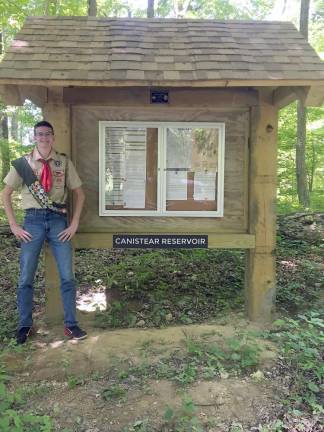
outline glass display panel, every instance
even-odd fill
[[[157,128],[149,128],[132,126],[126,127],[115,127],[111,126],[105,128],[105,208],[116,210],[157,210],[157,174],[158,152],[158,132]]]
[[[219,141],[219,130],[215,128],[167,128],[166,145],[166,211],[217,211],[217,206],[218,155]]]

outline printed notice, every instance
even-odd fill
[[[167,200],[187,200],[187,170],[182,170],[180,171],[167,171],[167,197],[166,195]]]
[[[196,171],[194,179],[194,200],[199,201],[207,200],[211,201],[215,200],[216,184],[216,172],[212,171],[208,171]]]
[[[145,208],[145,197],[146,175],[146,130],[135,128],[128,128],[125,137],[125,180],[123,186],[123,192],[124,208],[130,208],[141,209]]]

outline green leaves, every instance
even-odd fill
[[[115,399],[122,399],[126,397],[127,393],[125,389],[118,385],[113,385],[108,388],[104,389],[102,392],[102,398],[107,401]]]
[[[311,382],[310,381],[307,385],[309,389],[310,390],[315,393],[317,393],[321,390],[320,389],[315,383]]]
[[[324,369],[322,360],[324,353],[324,341],[323,328],[324,322],[319,313],[314,311],[306,314],[300,315],[295,319],[288,319],[282,320],[275,326],[281,327],[281,331],[277,332],[271,337],[279,343],[287,367],[293,372],[294,380],[291,386],[291,400],[297,409],[300,408],[307,409],[314,412],[322,412],[319,401],[321,383],[324,377]]]
[[[5,374],[0,374],[0,432],[52,432],[53,430],[52,422],[48,416],[40,416],[29,413],[25,414],[23,406],[24,402],[19,392],[9,392],[4,382],[6,378]]]
[[[296,108],[296,103],[292,103],[279,111],[278,146],[278,199],[279,211],[287,212],[295,211],[300,208],[298,203],[297,196],[295,168],[295,148],[297,136],[297,128],[296,119],[297,115]],[[319,198],[321,196],[324,182],[324,176],[321,168],[324,163],[323,130],[324,124],[323,118],[324,110],[323,108],[308,107],[307,114],[306,165],[308,179],[311,186],[311,209],[317,211],[323,210],[323,200]]]

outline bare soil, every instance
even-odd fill
[[[9,354],[4,357],[8,371],[13,372],[12,389],[23,387],[28,401],[24,409],[53,417],[56,431],[112,432],[133,431],[177,431],[176,426],[165,425],[164,414],[168,406],[176,413],[180,413],[184,397],[191,397],[195,408],[194,416],[204,431],[214,432],[230,431],[233,423],[241,424],[247,432],[266,420],[275,418],[280,409],[278,394],[283,390],[273,378],[271,371],[277,359],[276,349],[270,343],[257,338],[257,342],[261,349],[258,367],[258,379],[251,373],[244,376],[227,374],[209,379],[199,379],[183,388],[170,379],[158,379],[147,375],[144,367],[142,376],[126,373],[133,368],[155,364],[170,354],[185,352],[187,339],[202,340],[206,343],[221,343],[222,339],[242,333],[254,333],[265,329],[233,314],[224,319],[222,323],[170,327],[161,329],[144,329],[100,330],[88,327],[89,335],[87,339],[79,342],[67,341],[62,338],[60,326],[50,329],[45,327],[39,328],[37,333],[28,343],[29,349],[20,353]],[[117,387],[123,392],[104,399],[105,390]]]

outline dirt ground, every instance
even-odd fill
[[[176,353],[178,357],[185,351],[187,339],[204,341],[207,346],[238,334],[257,334],[262,328],[241,318],[230,316],[222,323],[180,326],[157,329],[98,330],[86,324],[89,335],[86,340],[78,342],[63,340],[61,327],[47,328],[42,326],[29,343],[29,347],[21,352],[6,355],[5,362],[8,370],[13,373],[12,390],[22,386],[28,401],[27,408],[38,414],[49,415],[55,420],[55,430],[94,432],[148,431],[189,431],[189,427],[180,425],[186,416],[183,412],[183,399],[192,400],[194,409],[189,416],[199,423],[203,429],[190,429],[214,432],[230,431],[233,424],[239,424],[249,431],[263,422],[276,417],[276,413],[280,408],[277,385],[270,371],[276,362],[277,354],[275,348],[267,341],[256,339],[261,349],[257,372],[237,376],[225,373],[208,379],[198,379],[188,385],[180,386],[170,379],[156,377],[148,372],[148,365],[159,365],[166,356]],[[164,416],[168,406],[175,414],[173,427],[170,422],[165,426]]]

